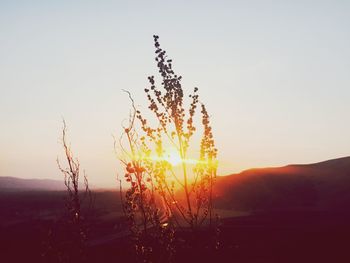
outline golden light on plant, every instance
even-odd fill
[[[126,193],[125,210],[133,226],[135,233],[147,233],[147,225],[162,226],[166,221],[167,225],[187,226],[194,230],[206,222],[212,225],[213,212],[212,199],[212,191],[217,169],[217,152],[206,106],[199,101],[198,88],[194,88],[193,92],[186,96],[181,84],[182,77],[175,74],[172,68],[172,60],[168,58],[165,51],[161,49],[158,40],[158,36],[154,36],[157,66],[162,80],[159,89],[153,75],[148,78],[150,87],[145,89],[151,115],[142,113],[136,107],[130,93],[128,93],[132,102],[133,110],[130,116],[129,125],[124,128],[124,134],[122,138],[126,139],[127,148],[121,144],[124,154],[122,161],[126,168],[125,177],[130,186]],[[155,117],[150,122],[146,116]],[[135,222],[136,218],[141,218],[141,221]],[[156,123],[154,127],[149,123]],[[189,103],[185,102],[187,97]]]

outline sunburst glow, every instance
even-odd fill
[[[174,167],[178,166],[184,163],[187,164],[191,164],[195,165],[196,164],[203,163],[205,162],[196,159],[186,158],[182,158],[180,155],[179,151],[173,148],[168,148],[170,149],[165,150],[163,155],[161,156],[151,156],[146,159],[148,159],[154,161],[165,161],[169,163]]]
[[[187,160],[183,159],[182,159],[178,152],[177,152],[174,150],[171,151],[166,155],[164,159],[170,163],[171,165],[176,166],[180,164],[185,161]]]

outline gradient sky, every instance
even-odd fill
[[[112,134],[119,136],[122,121],[127,118],[130,106],[128,99],[121,89],[132,91],[137,103],[146,109],[143,89],[148,85],[147,76],[158,74],[154,61],[153,34],[159,34],[162,46],[174,60],[174,68],[183,78],[183,87],[190,91],[195,86],[199,87],[202,101],[206,103],[211,116],[219,153],[221,175],[253,167],[276,166],[292,163],[308,163],[350,155],[350,1],[134,1],[6,1],[0,0],[0,176],[59,179],[60,175],[55,162],[57,156],[63,159],[60,138],[62,116],[67,120],[70,143],[90,178],[90,184],[101,186],[115,186],[115,176],[119,163],[114,154]]]

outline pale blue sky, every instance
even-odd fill
[[[211,114],[221,163],[220,172],[226,174],[252,167],[275,166],[291,163],[306,163],[350,155],[350,1],[5,1],[1,0],[0,8],[0,176],[13,176],[31,178],[61,178],[55,163],[56,156],[63,156],[59,140],[62,115],[66,119],[73,148],[94,185],[113,186],[119,164],[113,153],[113,142],[111,134],[120,135],[122,121],[128,116],[129,102],[120,89],[128,89],[133,93],[137,103],[146,108],[143,91],[147,84],[147,76],[156,73],[152,34],[158,34],[162,45],[173,59],[175,70],[184,77],[184,88],[190,90],[195,86],[199,87],[202,100],[206,103]]]

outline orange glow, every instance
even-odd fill
[[[155,161],[165,161],[171,164],[173,167],[181,165],[182,163],[191,164],[196,164],[201,163],[201,161],[194,159],[185,158],[185,159],[181,157],[179,151],[173,148],[170,148],[166,150],[165,151],[163,155],[164,156],[152,156],[148,159]]]
[[[169,182],[175,182],[175,188],[180,187],[179,182],[183,183],[183,170],[182,165],[186,163],[187,169],[186,167],[187,173],[187,179],[190,184],[198,178],[198,174],[194,170],[199,167],[213,167],[211,168],[217,167],[218,163],[217,160],[210,162],[207,160],[202,160],[191,158],[182,158],[179,151],[173,147],[169,147],[164,149],[161,156],[153,154],[148,154],[144,152],[139,152],[135,154],[133,159],[136,160],[155,163],[162,163],[162,166],[167,167],[166,170],[170,173],[167,173],[166,180]],[[175,181],[175,176],[177,178]]]

